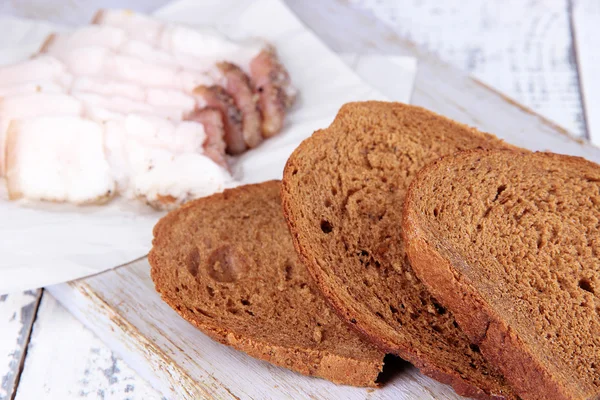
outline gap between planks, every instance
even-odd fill
[[[19,384],[27,353],[32,328],[37,314],[42,294],[42,289],[10,294],[0,296],[0,319],[3,323],[3,328],[0,332],[0,358],[5,360],[1,366],[2,380],[0,390],[0,400],[13,400]]]
[[[571,22],[574,46],[574,57],[578,72],[582,105],[588,132],[588,137],[593,144],[600,146],[600,70],[598,66],[600,62],[600,55],[598,51],[600,47],[600,3],[596,0],[571,0],[572,4],[571,11]]]
[[[48,291],[44,291],[38,310],[38,316],[33,326],[27,357],[16,394],[15,400],[38,399],[48,398],[65,400],[85,398],[126,398],[130,400],[158,400],[162,397],[144,381],[93,334],[60,305]]]

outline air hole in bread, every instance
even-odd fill
[[[435,307],[436,311],[439,315],[444,315],[446,313],[446,309],[442,306],[436,302],[433,302],[433,306]]]
[[[499,197],[502,193],[502,192],[506,190],[506,185],[501,185],[497,188],[497,192],[495,197],[493,201],[495,202]]]
[[[197,248],[195,248],[188,254],[186,262],[186,266],[190,274],[195,277],[197,276],[200,259],[199,253]]]
[[[331,190],[332,195],[335,196],[337,195],[337,190],[334,186]]]
[[[227,283],[236,281],[239,277],[246,269],[247,267],[243,258],[239,255],[229,246],[223,246],[210,253],[208,265],[208,273],[210,277],[216,281]]]
[[[251,304],[251,302],[249,300],[245,299],[241,299],[241,301],[240,301],[242,305],[246,306],[250,306]]]
[[[327,234],[331,232],[333,229],[333,227],[329,221],[325,220],[321,220],[321,224],[320,224],[322,232]]]
[[[479,346],[478,346],[475,344],[470,344],[469,346],[472,351],[478,353],[480,352]]]
[[[214,297],[215,293],[213,288],[209,286],[206,286],[207,293],[208,293],[211,298]]]
[[[207,317],[212,318],[212,315],[211,315],[207,312],[197,307],[195,307],[193,312],[197,314],[201,314]]]
[[[291,279],[292,277],[293,265],[288,259],[285,264],[285,268],[284,269],[285,273],[284,277],[286,281],[292,280]]]
[[[389,308],[392,314],[396,314],[398,313],[398,309],[391,305],[390,304]]]
[[[593,294],[595,293],[594,289],[590,280],[586,278],[581,278],[579,281],[578,286],[582,289]]]
[[[332,203],[330,199],[326,199],[324,202],[324,206],[328,208],[331,207]]]

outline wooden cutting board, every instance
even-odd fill
[[[255,359],[213,341],[200,333],[162,302],[154,290],[147,261],[143,259],[90,278],[47,288],[58,300],[101,338],[130,365],[168,398],[271,398],[424,399],[428,398],[445,399],[459,398],[450,388],[424,376],[411,366],[402,366],[383,388],[375,390],[338,386],[322,380],[309,378]],[[420,58],[411,102],[497,135],[514,144],[535,150],[547,150],[581,156],[600,163],[600,150],[571,136],[561,128],[455,69],[424,53],[408,42],[399,38],[384,26],[336,1],[315,2],[313,9],[298,6],[300,0],[288,2],[299,15],[333,50],[359,53],[374,52],[414,56]]]

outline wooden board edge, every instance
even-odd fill
[[[575,135],[562,126],[556,123],[514,99],[480,80],[472,76],[467,77],[483,89],[490,92],[490,95],[494,95],[500,98],[509,105],[523,112],[539,119],[539,121],[553,131],[568,137],[571,140],[581,145],[588,145],[598,147],[583,137],[579,137]]]
[[[223,397],[222,393],[216,394],[214,390],[208,387],[204,387],[181,369],[177,367],[168,355],[139,332],[137,328],[116,311],[100,296],[94,292],[84,280],[80,280],[51,286],[45,289],[80,321],[103,341],[110,349],[114,351],[144,379],[162,394],[184,399],[239,399],[232,393],[218,382],[214,381],[231,396]]]

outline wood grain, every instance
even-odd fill
[[[0,374],[1,378],[0,399],[4,400],[13,398],[15,392],[18,385],[22,367],[25,357],[30,333],[36,314],[42,291],[40,290],[30,291],[0,296],[0,323],[2,327],[0,330]]]
[[[586,128],[582,112],[577,69],[574,56],[568,0],[529,1],[513,0],[493,0],[484,2],[477,0],[452,0],[441,3],[436,0],[401,1],[391,0],[351,0],[349,4],[371,13],[389,25],[398,35],[435,54],[445,61],[467,72],[488,85],[527,106],[579,136],[585,136]],[[599,47],[586,44],[583,48],[594,54]],[[590,16],[589,21],[598,21],[598,14],[594,19]],[[598,3],[592,0],[588,3]]]
[[[74,399],[103,399],[108,398],[138,400],[157,400],[163,397],[149,385],[141,379],[138,375],[67,311],[46,291],[42,297],[37,318],[34,325],[27,355],[16,396],[16,400],[39,399],[48,398],[65,400]]]
[[[581,92],[583,99],[583,104],[588,130],[589,138],[595,145],[600,145],[600,70],[598,67],[600,63],[600,3],[596,0],[575,0],[573,5],[572,20],[575,42],[576,42],[575,51],[578,63]]]

